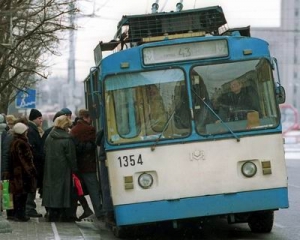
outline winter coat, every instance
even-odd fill
[[[29,130],[28,128],[28,136],[29,142],[32,147],[33,154],[33,158],[34,164],[37,170],[38,175],[37,177],[38,183],[38,187],[41,188],[42,186],[44,158],[43,144],[42,139],[39,132],[38,128],[34,122],[30,121],[28,123]]]
[[[10,149],[11,141],[12,143],[14,136],[13,137],[13,132],[14,131],[10,130],[5,134],[5,138],[2,141],[2,148],[1,155],[2,153],[1,165],[1,169],[2,173],[7,172],[9,172],[10,166]]]
[[[62,129],[54,127],[48,136],[45,142],[45,164],[44,168],[43,191],[43,196],[42,205],[46,207],[55,208],[69,208],[71,203],[72,184],[71,180],[71,176],[72,172],[78,173],[78,170],[76,164],[76,157],[75,146],[73,141],[69,133]]]
[[[15,194],[21,194],[25,193],[34,192],[36,188],[36,175],[37,173],[33,161],[33,157],[31,148],[29,144],[26,136],[24,135],[15,134],[13,140],[10,145],[10,168],[9,172],[10,176],[10,193]]]
[[[72,127],[70,134],[71,134],[75,143],[76,149],[77,162],[79,171],[83,173],[94,172],[96,172],[96,146],[95,142],[96,138],[96,132],[95,128],[85,121],[81,119],[79,119],[76,124],[76,125]]]

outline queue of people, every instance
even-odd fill
[[[61,221],[66,222],[79,221],[90,216],[95,212],[95,216],[100,220],[104,219],[104,214],[102,210],[102,202],[100,184],[96,171],[96,130],[91,124],[89,111],[85,109],[80,110],[75,123],[71,121],[72,112],[68,108],[64,108],[57,112],[53,119],[53,126],[42,132],[42,113],[36,109],[31,110],[28,118],[16,118],[10,114],[6,116],[7,127],[6,131],[2,133],[2,178],[10,181],[10,191],[13,195],[14,206],[14,210],[7,210],[7,219],[17,221],[28,221],[31,217],[38,218],[43,216],[37,211],[35,199],[38,192],[42,201],[42,206],[45,206],[47,220],[51,222]],[[84,194],[79,195],[74,184],[74,176],[81,180],[80,181]],[[84,211],[82,215],[77,218],[77,201],[82,206]],[[93,206],[94,212],[89,206],[85,195],[89,195]]]

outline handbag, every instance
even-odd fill
[[[3,210],[10,210],[14,208],[13,199],[13,193],[12,195],[9,191],[9,180],[4,180],[2,183],[2,206]]]

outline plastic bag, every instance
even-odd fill
[[[74,174],[72,174],[72,175],[74,186],[76,189],[77,195],[80,196],[84,195],[83,189],[81,183],[80,179]]]
[[[10,192],[9,194],[9,182],[8,180],[4,180],[2,183],[2,206],[3,210],[10,210],[14,208],[13,201],[13,196]]]

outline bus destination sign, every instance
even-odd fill
[[[227,41],[224,39],[220,40],[216,40],[201,42],[194,42],[179,44],[163,46],[153,47],[148,47],[143,49],[143,60],[145,65],[149,65],[153,64],[171,62],[190,60],[197,59],[202,59],[216,57],[224,57],[228,56],[228,48]]]

